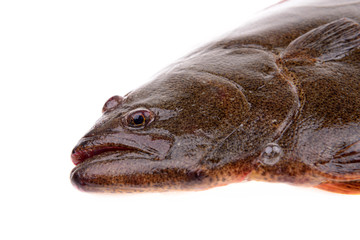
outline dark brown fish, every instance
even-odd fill
[[[236,30],[225,38],[210,43],[167,68],[151,82],[123,97],[115,96],[108,100],[103,109],[103,115],[93,128],[82,138],[72,152],[72,160],[76,165],[71,174],[71,180],[80,190],[89,191],[123,192],[203,189],[245,180],[256,180],[287,183],[314,187],[339,193],[360,194],[360,1],[339,0],[335,1],[315,1],[286,1],[262,12],[259,18]]]

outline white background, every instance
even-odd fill
[[[66,1],[5,1],[0,1],[0,50],[1,158],[0,239],[359,239],[360,196],[350,196],[327,193],[319,190],[276,184],[252,182],[236,184],[201,192],[139,194],[135,195],[97,195],[80,192],[71,185],[69,175],[73,165],[70,159],[70,152],[80,138],[100,116],[103,103],[114,94],[123,95],[149,80],[160,70],[197,47],[235,28],[255,13],[277,1],[223,1]]]

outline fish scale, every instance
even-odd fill
[[[288,0],[270,7],[261,12],[253,19],[224,37],[208,43],[160,72],[153,80],[123,97],[115,96],[109,99],[103,107],[103,115],[73,149],[71,157],[76,166],[71,173],[71,181],[80,190],[94,192],[132,192],[186,190],[201,190],[247,180],[289,183],[295,185],[312,187],[343,194],[360,194],[360,25],[360,2],[344,0],[335,1],[325,0],[304,1]]]

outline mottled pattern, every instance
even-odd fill
[[[71,175],[72,182],[81,190],[107,192],[129,192],[183,190],[199,190],[245,180],[256,180],[274,182],[285,182],[298,185],[313,186],[329,191],[351,194],[360,194],[360,40],[360,2],[342,0],[338,1],[318,0],[311,3],[299,1],[285,1],[264,11],[254,20],[249,22],[224,38],[210,43],[183,58],[160,73],[153,81],[123,97],[115,96],[107,101],[103,109],[104,114],[73,150],[72,159],[76,165]]]

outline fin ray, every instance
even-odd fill
[[[324,175],[330,178],[341,180],[360,179],[360,140],[342,148],[335,153],[331,159],[320,161],[314,164],[314,167]]]
[[[281,58],[287,60],[314,60],[327,61],[340,59],[344,57],[352,51],[360,47],[360,25],[354,21],[348,18],[343,18],[318,27],[302,35],[290,43],[289,45],[281,55]]]
[[[356,181],[340,182],[330,182],[332,181],[322,183],[314,187],[331,192],[345,194],[360,194],[360,180]]]

